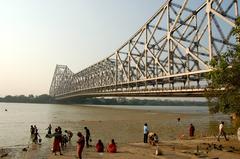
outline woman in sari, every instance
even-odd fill
[[[55,156],[57,152],[60,152],[60,155],[62,155],[61,150],[60,144],[61,140],[61,135],[58,130],[58,128],[56,128],[55,131],[54,135],[53,133],[54,138],[53,147],[53,151],[51,152],[55,153]]]
[[[104,146],[101,140],[99,139],[97,144],[96,145],[96,151],[99,152],[104,152]]]
[[[113,138],[110,144],[109,144],[107,148],[107,152],[114,153],[118,152],[117,151],[117,147],[115,142]]]
[[[84,137],[81,132],[78,132],[77,135],[79,138],[77,142],[77,154],[79,158],[80,159],[82,159],[82,153],[85,143],[85,141]]]

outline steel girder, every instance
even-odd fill
[[[208,86],[203,74],[212,70],[209,64],[212,59],[217,57],[230,48],[235,46],[236,40],[231,33],[233,27],[235,27],[235,20],[239,15],[238,0],[167,0],[161,7],[134,35],[112,54],[105,59],[75,74],[70,71],[67,66],[57,65],[50,90],[50,95],[60,98],[93,94],[97,96],[114,93],[118,95],[130,95],[125,92],[133,92],[144,91],[144,95],[154,90],[185,90],[188,92],[189,89],[201,90]]]

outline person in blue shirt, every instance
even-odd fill
[[[148,135],[149,131],[147,123],[145,123],[144,126],[143,130],[144,128],[144,143],[148,143]]]

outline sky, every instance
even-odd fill
[[[30,95],[28,94],[38,95],[48,93],[56,64],[61,64],[66,65],[75,73],[105,58],[111,54],[134,34],[160,7],[164,0],[72,0],[0,0],[0,98],[9,95]]]

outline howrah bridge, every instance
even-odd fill
[[[167,0],[153,16],[133,35],[123,44],[108,57],[74,74],[66,65],[57,65],[55,70],[50,88],[49,94],[57,100],[66,100],[70,98],[88,96],[86,97],[109,96],[202,96],[205,90],[208,86],[205,74],[211,71],[210,61],[236,45],[236,38],[230,33],[235,26],[236,19],[239,15],[239,4],[238,0]]]

